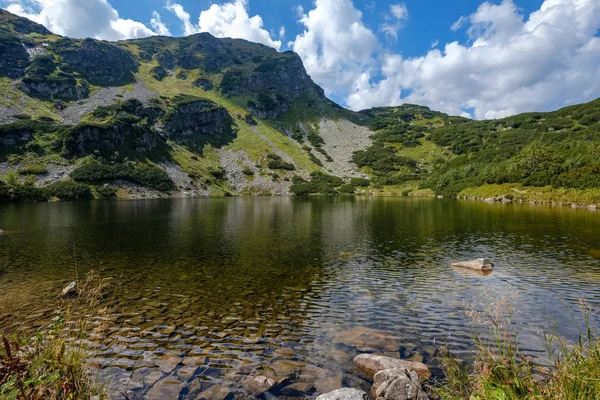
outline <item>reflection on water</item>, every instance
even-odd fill
[[[183,394],[207,389],[212,383],[222,384],[241,397],[246,392],[241,381],[249,374],[259,373],[276,376],[304,364],[321,367],[342,378],[344,386],[366,386],[348,360],[359,350],[331,344],[333,335],[359,325],[382,330],[401,338],[402,344],[396,355],[423,361],[433,366],[436,346],[445,345],[458,352],[472,351],[471,322],[465,315],[466,307],[484,308],[497,298],[510,297],[518,306],[514,321],[519,330],[522,346],[535,357],[544,350],[538,332],[555,320],[562,334],[574,338],[578,331],[563,303],[573,308],[581,297],[597,308],[600,304],[600,214],[591,211],[431,199],[338,197],[334,198],[243,198],[0,205],[0,227],[9,233],[0,236],[0,331],[46,325],[53,316],[58,291],[76,276],[99,267],[122,283],[112,313],[95,331],[103,343],[97,360],[106,373],[119,378],[132,397],[141,397],[158,379],[173,379],[181,384]],[[488,256],[497,264],[493,274],[482,275],[449,267],[452,261]]]

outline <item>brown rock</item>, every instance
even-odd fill
[[[348,346],[355,347],[363,351],[377,350],[380,351],[397,351],[400,349],[401,339],[387,332],[375,330],[365,327],[360,326],[340,333],[333,339],[333,344],[343,344]]]
[[[276,385],[276,381],[273,379],[265,376],[259,375],[260,376],[247,377],[242,383],[242,387],[250,393],[255,396],[259,396],[263,393],[268,391]]]
[[[476,259],[476,260],[456,262],[451,264],[454,267],[464,268],[471,269],[481,271],[488,271],[493,269],[493,264],[489,259],[485,258]]]
[[[288,357],[292,357],[295,356],[295,352],[290,348],[279,348],[281,349],[276,349],[275,352],[277,354]]]
[[[199,395],[195,400],[228,400],[233,399],[233,395],[227,387],[220,385],[215,385],[201,393]]]
[[[302,362],[290,360],[277,360],[272,362],[269,367],[271,368],[274,375],[273,377],[277,380],[282,380],[287,379],[297,374],[304,368],[306,364]]]
[[[373,400],[428,400],[427,395],[422,391],[417,374],[413,371],[409,371],[403,368],[399,369],[385,369],[375,374],[374,378],[374,382],[371,393]]]
[[[419,362],[395,359],[389,357],[379,356],[371,354],[362,354],[355,357],[353,362],[359,369],[369,377],[373,377],[378,372],[387,369],[404,369],[416,372],[420,378],[429,378],[431,374],[427,366]]]
[[[315,389],[314,385],[312,383],[304,382],[297,382],[282,389],[282,394],[286,396],[293,397],[302,397],[314,393]]]
[[[155,384],[145,395],[145,399],[151,400],[174,399],[179,398],[180,392],[186,385],[174,377],[166,377]]]
[[[343,384],[343,374],[335,374],[335,375],[318,379],[314,383],[315,388],[321,393],[327,393],[341,388]]]

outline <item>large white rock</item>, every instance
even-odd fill
[[[373,400],[428,400],[428,396],[422,391],[418,376],[416,372],[403,369],[389,369],[383,370],[375,374],[374,378],[374,382],[371,393]]]
[[[493,263],[487,258],[482,258],[474,260],[458,262],[450,264],[454,267],[465,268],[481,271],[489,271],[493,269]]]
[[[341,388],[343,389],[338,389],[328,393],[318,396],[316,400],[369,400],[368,396],[366,392],[360,390],[349,388]]]
[[[404,369],[415,372],[420,378],[427,378],[431,376],[431,374],[427,366],[422,363],[414,361],[402,360],[389,357],[370,354],[360,354],[354,358],[353,362],[360,370],[368,376],[372,377],[377,373],[383,370],[390,369]]]
[[[77,283],[75,282],[73,282],[63,289],[62,293],[62,297],[66,298],[67,297],[75,297],[77,294]]]

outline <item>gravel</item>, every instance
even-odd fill
[[[373,132],[367,128],[355,124],[345,119],[341,119],[337,121],[325,119],[320,122],[319,127],[320,135],[326,143],[322,147],[333,160],[333,162],[327,162],[324,156],[316,151],[312,151],[323,163],[324,167],[330,174],[342,177],[367,177],[352,161],[352,156],[355,151],[362,150],[370,146],[372,142],[369,137]]]
[[[239,194],[248,192],[254,195],[260,195],[269,192],[273,195],[291,195],[290,189],[291,182],[281,179],[277,181],[273,181],[272,177],[266,174],[256,167],[255,163],[251,161],[246,151],[242,150],[235,152],[230,150],[220,149],[219,156],[220,166],[226,171],[227,177],[233,190]],[[245,166],[254,172],[254,177],[249,177],[242,172]]]

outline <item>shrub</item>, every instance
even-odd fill
[[[307,181],[298,176],[293,176],[293,183],[290,189],[292,192],[298,196],[305,196],[311,194],[319,194],[330,195],[337,194],[336,188],[342,186],[344,183],[341,178],[328,175],[321,172],[313,172],[311,175],[311,180]]]
[[[279,156],[275,154],[271,153],[269,153],[268,155],[267,153],[268,163],[268,168],[274,170],[279,170],[277,169],[292,171],[296,169],[296,168],[293,164],[283,161],[283,159]]]
[[[370,184],[370,180],[365,178],[361,178],[360,177],[356,178],[351,178],[350,183],[352,185],[358,187],[368,187]]]
[[[356,190],[356,187],[350,184],[344,184],[337,189],[339,193],[344,194],[354,194]]]
[[[112,198],[116,196],[117,190],[115,187],[107,185],[102,185],[104,186],[100,186],[96,187],[96,192],[99,198],[102,199],[107,199]]]
[[[242,169],[242,173],[247,176],[252,176],[254,175],[254,171],[250,168],[246,166]]]
[[[46,193],[48,197],[55,197],[63,201],[80,200],[88,199],[92,198],[92,193],[89,186],[87,185],[69,180],[57,182],[46,186],[43,189]]]
[[[28,166],[24,169],[23,170],[19,170],[19,174],[24,175],[42,175],[47,173],[48,172],[46,168],[44,166],[40,165],[31,165],[33,166]]]
[[[110,165],[104,164],[89,164],[76,168],[70,175],[75,181],[92,183],[90,182],[108,181],[120,179],[126,180],[146,187],[150,187],[160,191],[169,191],[175,189],[175,185],[167,173],[163,170],[157,167],[149,166],[134,167],[128,164],[114,164]]]

